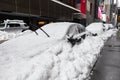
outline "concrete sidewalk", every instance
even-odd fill
[[[93,74],[91,75],[91,79],[89,80],[120,80],[120,30],[119,30],[116,35],[117,36],[113,36],[110,38],[108,40],[105,44],[105,45],[102,50],[101,53],[101,55],[96,63],[94,68],[93,70]]]

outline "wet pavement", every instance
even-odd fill
[[[120,80],[120,30],[119,30],[116,35],[115,35],[108,39],[108,40],[105,44],[103,48],[104,49],[102,49],[100,54],[101,54],[97,61],[93,70],[93,73],[91,75],[91,79],[89,80]]]

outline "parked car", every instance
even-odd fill
[[[28,28],[27,24],[22,21],[24,20],[6,20],[2,23],[0,23],[0,29],[1,31],[12,32],[16,33],[20,32],[25,29],[29,29]]]
[[[105,25],[101,22],[95,22],[97,23],[92,23],[87,26],[86,29],[88,31],[94,36],[96,36],[102,34],[106,29],[105,30]]]
[[[82,39],[86,39],[84,38],[89,35],[88,31],[87,33],[85,27],[82,25],[77,23],[63,22],[58,22],[56,23],[52,23],[42,26],[39,31],[37,31],[39,36],[39,34],[41,34],[45,35],[46,37],[50,37],[60,39],[66,39],[74,45],[75,43],[81,41]],[[41,30],[41,33],[40,32]]]
[[[106,30],[112,29],[116,28],[111,24],[105,23],[104,25]]]

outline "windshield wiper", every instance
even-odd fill
[[[35,31],[38,29],[41,29],[39,30],[43,31],[43,33],[44,33],[48,36],[46,37],[51,37],[40,27],[39,27],[36,25],[30,23],[29,29],[35,32],[37,36],[39,34]]]
[[[48,36],[46,37],[50,37],[41,27],[39,28]]]

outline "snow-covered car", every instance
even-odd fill
[[[111,24],[105,23],[104,25],[106,30],[113,29],[115,27]]]
[[[85,27],[82,25],[77,23],[63,22],[59,22],[55,23],[52,23],[45,25],[40,28],[42,30],[38,30],[39,32],[38,31],[39,34],[37,35],[42,34],[42,36],[44,36],[60,39],[66,39],[72,43],[72,44],[76,44],[74,43],[81,41],[82,39],[86,39],[84,38],[89,35],[88,31],[87,33]]]
[[[87,26],[86,29],[88,31],[91,33],[92,33],[93,36],[96,36],[101,34],[106,30],[104,24],[101,22],[95,22],[97,23],[92,23]]]
[[[20,32],[25,29],[29,29],[28,28],[27,24],[22,21],[24,20],[4,20],[4,22],[2,23],[0,23],[0,29],[1,31],[12,32],[16,33]]]
[[[53,35],[48,34],[51,36],[49,37],[47,37],[39,28],[36,32],[39,34],[37,35],[32,31],[29,30],[30,32],[21,36],[17,37],[0,44],[0,80],[86,80],[90,79],[91,71],[94,67],[95,63],[100,56],[100,50],[103,48],[105,40],[104,39],[108,40],[106,39],[111,36],[113,36],[111,35],[117,31],[114,30],[108,31],[108,32],[102,35],[99,36],[101,37],[87,37],[79,46],[79,44],[73,47],[71,47],[71,44],[65,40],[56,40],[53,38],[49,38]],[[60,31],[62,30],[60,27],[56,26],[59,32]],[[67,23],[61,26],[62,27],[66,27]],[[52,30],[54,29],[49,28]],[[53,26],[48,26],[51,27]],[[27,31],[23,32],[24,33]]]

